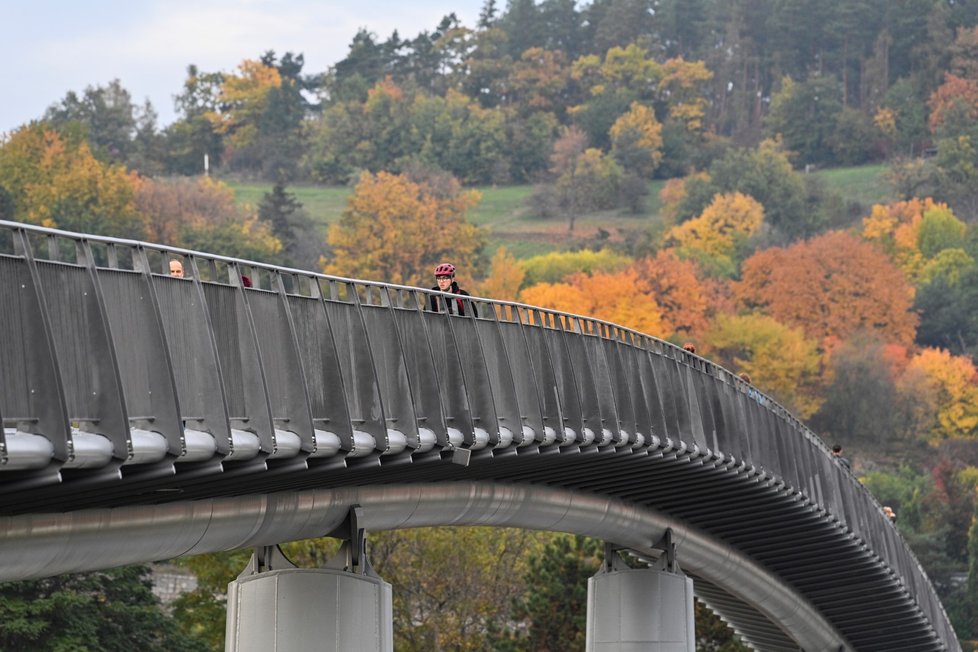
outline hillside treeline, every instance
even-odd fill
[[[437,25],[412,37],[358,32],[352,39],[347,56],[325,71],[306,71],[303,54],[266,52],[230,71],[204,71],[190,64],[183,87],[174,90],[177,121],[160,130],[152,105],[138,106],[117,82],[69,93],[43,116],[54,125],[81,124],[97,156],[149,175],[200,174],[206,153],[211,169],[256,176],[267,180],[345,182],[361,170],[397,172],[412,159],[435,165],[467,183],[524,183],[548,174],[550,152],[562,129],[574,126],[587,135],[588,145],[609,154],[614,144],[609,129],[637,103],[648,108],[661,131],[660,163],[634,172],[668,177],[703,168],[723,145],[756,145],[763,138],[780,134],[800,165],[858,164],[896,154],[916,154],[943,138],[956,136],[975,108],[975,57],[978,41],[971,30],[978,22],[976,3],[941,0],[854,0],[840,3],[800,0],[599,0],[579,6],[571,0],[512,0],[503,8],[488,0],[476,25],[466,26],[451,13]],[[943,106],[936,119],[926,108]]]

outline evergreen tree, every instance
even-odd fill
[[[117,568],[99,572],[66,575],[38,580],[0,583],[0,650],[31,650],[37,652],[59,652],[69,650],[98,650],[102,652],[204,652],[208,647],[192,636],[181,632],[174,620],[163,611],[156,596],[152,593],[148,567],[139,565]]]
[[[502,652],[544,652],[554,650],[578,650],[584,648],[586,629],[587,580],[597,572],[601,563],[602,545],[599,541],[578,535],[574,536],[567,535],[555,538],[540,554],[531,558],[527,575],[527,584],[530,588],[527,594],[514,600],[514,617],[523,622],[524,626],[506,628],[490,633],[493,640],[493,649]]]
[[[258,207],[259,218],[270,225],[273,233],[283,244],[283,257],[279,264],[307,269],[312,269],[316,264],[321,253],[315,243],[321,242],[322,238],[314,233],[313,222],[303,208],[303,204],[291,193],[287,191],[284,182],[280,180],[274,186],[272,191],[265,193]]]

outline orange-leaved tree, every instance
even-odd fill
[[[944,82],[933,92],[928,101],[930,112],[928,124],[933,133],[937,133],[945,126],[958,127],[975,121],[978,117],[978,80],[960,77],[946,72]]]
[[[734,295],[747,310],[765,312],[784,324],[802,328],[808,337],[820,341],[832,336],[843,338],[860,331],[876,332],[884,341],[908,345],[913,341],[918,318],[912,311],[914,289],[883,253],[868,243],[843,232],[835,231],[784,248],[776,247],[756,253],[742,264],[741,281],[733,283]]]
[[[739,316],[721,315],[717,317],[705,338],[709,348],[709,354],[738,371],[747,373],[754,384],[784,404],[801,418],[807,418],[817,411],[822,401],[820,390],[820,355],[817,342],[807,338],[801,329],[789,327],[768,316],[757,314]]]
[[[539,306],[598,318],[659,337],[663,336],[663,322],[660,308],[652,297],[640,287],[638,275],[634,268],[614,273],[596,272],[592,275],[578,274],[569,277],[565,283],[542,283],[524,289],[519,296],[522,302]]]
[[[480,195],[475,191],[462,191],[456,181],[451,193],[440,187],[436,193],[425,183],[416,183],[406,176],[380,172],[375,175],[365,172],[361,176],[341,219],[330,226],[326,239],[332,250],[332,256],[325,261],[324,270],[330,274],[413,285],[429,285],[433,268],[441,262],[454,262],[464,276],[471,273],[483,246],[483,237],[478,228],[466,221],[466,212],[479,201]]]
[[[640,289],[649,294],[660,308],[663,321],[663,333],[668,336],[677,335],[688,337],[699,335],[706,329],[712,313],[722,301],[717,295],[717,289],[710,280],[701,280],[698,267],[692,260],[680,260],[672,250],[660,250],[654,257],[641,259],[634,264]]]

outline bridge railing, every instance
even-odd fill
[[[694,447],[743,464],[743,473],[770,474],[798,490],[869,543],[873,551],[904,572],[908,591],[933,596],[927,577],[870,495],[832,459],[824,443],[778,403],[723,368],[667,342],[604,321],[521,304],[472,297],[463,316],[430,310],[430,290],[331,276],[146,243],[71,233],[0,221],[0,420],[0,485],[18,487],[58,482],[62,473],[173,473],[174,465],[326,464],[407,452],[420,455],[457,450],[506,454],[530,447],[660,447],[674,455]],[[185,277],[169,276],[169,261],[182,261]]]

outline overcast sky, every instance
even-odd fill
[[[104,86],[117,77],[138,106],[148,97],[159,114],[161,126],[174,120],[173,96],[180,92],[189,63],[206,72],[233,71],[243,59],[256,59],[266,51],[303,53],[306,73],[321,72],[344,57],[357,30],[364,26],[384,41],[395,28],[403,38],[413,38],[422,30],[432,31],[442,17],[454,11],[465,26],[474,27],[484,0],[152,0],[0,0],[0,133],[7,132],[43,115],[46,109],[73,90],[81,94],[87,86]]]

